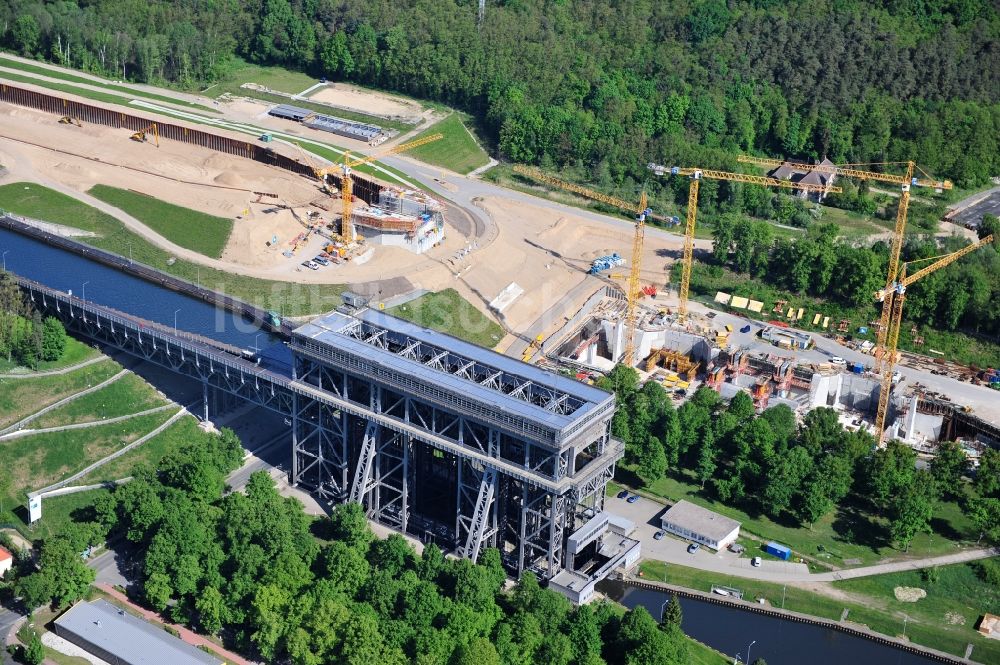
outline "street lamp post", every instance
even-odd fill
[[[2,254],[3,267],[3,271],[6,272],[6,264],[5,260],[6,254],[11,250],[5,250]]]
[[[178,309],[174,311],[174,331],[175,337],[177,334],[177,316],[181,309]]]
[[[756,639],[748,645],[746,661],[746,664],[749,665],[751,661],[750,660],[750,650],[752,646],[756,643]]]
[[[82,298],[85,302],[86,300],[86,286],[89,282],[90,281],[85,281],[82,286]]]

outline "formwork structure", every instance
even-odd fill
[[[386,211],[379,207],[365,206],[354,208],[351,217],[354,235],[364,237],[368,243],[401,247],[418,254],[430,249],[444,238],[444,221],[440,212],[427,212],[414,216]]]
[[[458,553],[475,559],[483,546],[497,546],[511,571],[533,570],[546,580],[562,569],[565,537],[586,521],[584,513],[603,509],[605,487],[624,446],[609,435],[615,397],[603,391],[371,310],[364,310],[359,319],[336,312],[295,330],[289,345],[295,355],[295,378],[399,422],[399,428],[386,428],[373,418],[354,417],[311,401],[294,419],[294,475],[298,481],[335,501],[349,499],[362,503],[370,517],[404,531],[457,547]]]
[[[382,128],[376,125],[352,121],[337,117],[317,113],[308,109],[285,104],[279,104],[268,110],[268,115],[298,122],[310,128],[329,132],[333,134],[367,142],[371,145],[378,145],[389,138]]]
[[[270,165],[311,178],[315,178],[312,166],[276,152],[271,148],[243,139],[237,139],[147,117],[139,116],[61,97],[0,83],[0,101],[54,114],[76,118],[82,122],[124,129],[134,133],[147,129],[151,124],[156,123],[160,138],[194,144],[219,152],[249,159]],[[352,176],[355,195],[367,201],[378,200],[383,185],[367,178]],[[331,173],[328,177],[328,183],[340,188],[342,178]]]

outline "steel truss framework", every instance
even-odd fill
[[[372,519],[419,536],[433,530],[461,555],[475,559],[485,547],[498,547],[509,570],[517,575],[530,569],[547,579],[561,570],[566,535],[583,522],[585,508],[602,509],[605,489],[623,452],[623,443],[609,438],[611,411],[585,440],[560,450],[516,436],[488,424],[388,388],[371,379],[349,374],[295,349],[295,373],[290,377],[263,369],[248,361],[221,351],[185,334],[175,335],[163,328],[19,278],[21,287],[37,309],[60,319],[71,331],[202,382],[206,391],[218,390],[285,415],[292,421],[293,480],[331,502],[357,500]],[[428,490],[416,487],[415,458],[428,453],[454,477],[455,519],[447,524],[413,513],[412,496]]]
[[[415,427],[422,435],[410,436],[363,417],[353,425],[338,421],[325,433],[320,417],[296,423],[295,469],[304,469],[320,460],[328,467],[322,476],[337,479],[338,500],[349,499],[361,503],[370,517],[407,531],[414,516],[411,511],[422,512],[409,495],[415,483],[414,462],[415,448],[427,442],[447,453],[435,462],[447,467],[454,478],[455,518],[444,530],[459,555],[476,559],[484,547],[498,547],[511,571],[534,570],[547,579],[562,569],[565,536],[581,523],[584,508],[602,509],[605,488],[622,453],[621,443],[610,438],[610,416],[595,430],[594,438],[560,449],[534,442],[426,399],[403,394],[369,377],[357,376],[347,367],[334,367],[332,357],[308,346],[299,346],[293,337],[296,382],[310,385],[349,403]],[[329,481],[323,489],[334,489]],[[358,433],[344,436],[345,430]]]

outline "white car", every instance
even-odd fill
[[[311,261],[304,261],[301,265],[309,269],[314,270],[318,270],[319,266],[315,263]]]
[[[760,567],[762,563],[762,558],[758,556],[754,556],[751,561],[751,565],[755,567]]]
[[[840,357],[835,356],[830,358],[829,362],[834,365],[841,366],[846,366],[847,364],[846,360]]]

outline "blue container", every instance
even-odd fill
[[[864,370],[864,365],[860,363],[855,363],[852,365],[852,369],[853,373],[858,374],[862,374]]]
[[[783,560],[789,560],[791,557],[791,550],[786,546],[773,542],[768,542],[765,547],[766,552]]]

